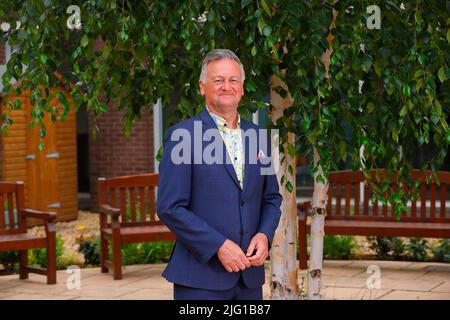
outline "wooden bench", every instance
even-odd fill
[[[42,212],[25,208],[24,187],[24,182],[0,182],[0,251],[19,251],[19,263],[20,279],[28,279],[28,273],[37,273],[47,276],[47,284],[56,284],[56,246],[55,225],[56,213]],[[28,266],[28,249],[34,249],[37,248],[47,248],[47,266],[45,269],[41,268],[35,268]],[[35,236],[27,232],[28,227],[27,222],[27,218],[31,218],[43,220],[45,225],[45,236]]]
[[[150,173],[111,178],[98,178],[99,188],[100,232],[101,236],[101,271],[106,274],[111,267],[114,273],[114,279],[118,280],[122,278],[121,246],[125,244],[144,242],[175,241],[175,236],[162,222],[157,219],[156,211],[155,196],[156,188],[158,184],[159,174],[155,173]],[[109,243],[112,243],[112,262],[109,258]]]
[[[402,214],[399,222],[393,215],[393,207],[376,202],[372,203],[372,191],[369,185],[364,184],[365,179],[363,172],[345,171],[331,172],[328,179],[329,183],[327,209],[324,228],[327,235],[393,236],[416,237],[450,238],[450,205],[446,201],[450,183],[450,172],[438,172],[439,185],[434,181],[427,185],[426,179],[431,177],[431,171],[421,173],[417,170],[413,170],[411,178],[415,181],[420,183],[419,189],[420,193],[417,199],[408,203],[408,211]],[[307,269],[307,235],[310,231],[310,227],[307,223],[307,215],[311,205],[311,201],[297,204],[299,216],[298,222],[299,238],[299,257],[301,269]],[[398,190],[398,186],[392,180],[390,184],[394,190]],[[376,171],[372,170],[371,174],[374,179]]]

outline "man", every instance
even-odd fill
[[[256,140],[259,152],[252,149],[244,140],[245,132],[259,129],[256,125],[240,118],[237,108],[244,91],[243,86],[245,75],[243,67],[238,57],[231,50],[217,49],[207,54],[203,63],[199,82],[201,95],[205,97],[206,105],[201,114],[169,128],[160,167],[160,180],[158,191],[157,211],[160,218],[176,236],[177,240],[170,260],[163,274],[167,280],[174,283],[174,299],[261,300],[264,280],[264,261],[268,257],[270,245],[279,222],[281,199],[275,174],[265,175],[261,173],[264,166],[262,159],[267,157],[260,148],[262,142]],[[222,162],[209,164],[198,160],[210,143],[207,138],[194,136],[199,124],[205,137],[215,136],[223,147]],[[201,150],[195,148],[196,141],[183,150],[182,158],[190,160],[181,162],[177,158],[178,143],[183,131],[195,139],[200,139]]]

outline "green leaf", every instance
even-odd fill
[[[241,0],[241,8],[245,8],[247,6],[254,1],[252,0]]]
[[[410,95],[410,90],[411,90],[409,85],[408,84],[404,84],[402,90],[403,95],[407,97],[411,96]]]
[[[211,22],[214,21],[215,17],[215,13],[212,9],[211,11],[209,11],[207,18],[207,20]]]
[[[293,144],[289,144],[287,150],[288,148],[288,153],[291,157],[295,157],[295,146]]]
[[[403,117],[407,114],[408,110],[406,106],[407,105],[403,105],[400,111],[399,115],[402,117]]]
[[[261,35],[262,33],[263,35],[263,30],[266,25],[266,23],[262,17],[260,17],[260,19],[258,21],[258,29]]]
[[[289,165],[288,167],[288,171],[292,177],[293,176],[294,176],[293,168],[292,165]]]
[[[46,64],[47,60],[47,58],[44,54],[40,54],[42,55],[39,55],[39,58],[42,64]]]
[[[362,62],[364,66],[364,69],[366,72],[369,71],[370,68],[373,62],[373,60],[371,56],[367,55],[365,55],[364,57],[363,55]]]
[[[103,49],[102,56],[104,59],[108,58],[111,52],[111,46],[109,45],[105,45],[105,47]]]
[[[272,30],[271,26],[267,25],[263,28],[263,35],[265,35],[267,37],[271,34]]]
[[[346,161],[347,155],[346,147],[347,145],[345,141],[340,141],[339,144],[339,150],[341,157],[342,160],[345,161]]]
[[[85,33],[81,39],[80,43],[82,47],[86,47],[89,43],[89,39],[87,35]]]
[[[446,135],[445,140],[448,145],[450,145],[450,131],[447,131]]]
[[[421,65],[425,65],[426,61],[426,56],[424,55],[419,55],[418,60]]]
[[[21,105],[21,99],[17,99],[14,103],[14,104],[13,108],[16,109],[20,109]]]
[[[256,46],[253,46],[251,50],[251,55],[254,56],[257,54],[257,50]]]
[[[261,4],[264,10],[269,17],[271,17],[271,12],[265,0],[261,0]]]
[[[254,36],[253,34],[249,34],[245,42],[248,47],[254,40]]]
[[[439,79],[441,82],[442,83],[446,80],[446,76],[445,72],[444,67],[441,67],[438,72],[438,75]]]
[[[255,83],[251,81],[246,81],[245,83],[245,87],[246,91],[248,91],[253,92],[257,90],[257,86],[256,83]]]
[[[446,37],[449,44],[450,44],[450,28],[448,28]]]
[[[290,181],[287,181],[286,185],[286,189],[287,189],[289,193],[292,193],[293,187]]]

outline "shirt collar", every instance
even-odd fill
[[[226,120],[213,112],[206,106],[206,108],[209,113],[213,119],[219,129],[223,129],[234,130],[229,128],[228,128]],[[237,125],[236,129],[240,129],[240,116],[238,112],[238,116]]]

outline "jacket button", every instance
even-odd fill
[[[241,206],[244,206],[245,201],[241,201]]]

